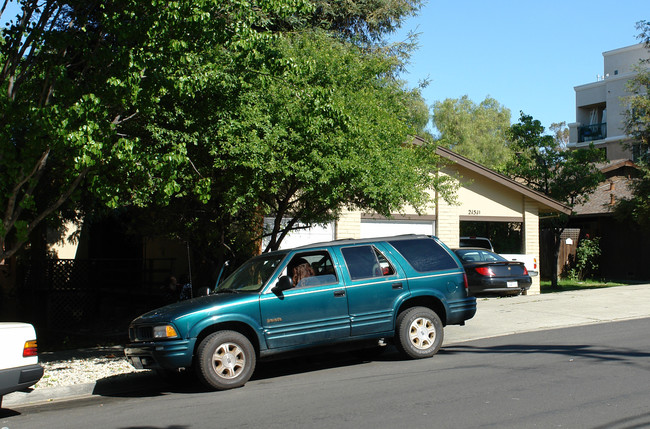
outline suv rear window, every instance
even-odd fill
[[[417,272],[425,272],[450,269],[459,268],[458,265],[451,255],[434,240],[425,238],[421,239],[403,240],[388,241],[407,261]]]

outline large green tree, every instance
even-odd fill
[[[604,154],[592,146],[584,149],[568,150],[562,147],[561,140],[551,135],[545,134],[545,130],[539,121],[521,112],[519,122],[510,126],[509,135],[512,149],[516,154],[503,169],[504,173],[529,187],[565,204],[571,208],[586,201],[604,177],[597,167],[596,162],[604,161]],[[560,237],[568,222],[568,216],[561,214],[544,218],[542,226],[552,230],[554,239],[554,259],[552,277],[552,286],[557,287],[557,263],[560,245]]]
[[[46,1],[42,4],[23,0],[21,17],[5,30],[1,49],[3,95],[1,105],[0,207],[4,213],[0,237],[0,259],[16,254],[35,227],[84,190],[108,205],[163,206],[173,201],[195,209],[180,228],[190,227],[201,213],[209,215],[223,242],[226,230],[236,225],[251,229],[263,213],[312,223],[330,220],[342,206],[363,208],[387,214],[408,202],[419,208],[427,203],[425,188],[436,185],[430,177],[431,158],[405,143],[407,135],[421,132],[421,98],[417,91],[408,91],[397,78],[406,51],[383,46],[378,40],[418,7],[419,2],[345,2],[348,11],[322,9],[329,4],[296,0],[246,1]],[[275,229],[271,248],[279,245],[283,232]]]
[[[205,180],[209,188],[203,211],[193,218],[192,225],[203,225],[207,215],[218,232],[235,223],[248,226],[251,241],[264,235],[259,221],[265,215],[273,216],[274,222],[268,233],[268,250],[277,248],[289,232],[300,225],[322,224],[336,219],[343,208],[366,209],[388,216],[407,203],[421,209],[429,202],[426,190],[435,187],[444,194],[448,189],[432,172],[435,160],[432,147],[407,145],[410,136],[420,133],[423,124],[419,91],[408,91],[396,75],[401,63],[383,47],[359,47],[321,30],[306,29],[279,35],[259,50],[261,57],[241,58],[229,75],[238,77],[236,81],[220,76],[210,77],[190,98],[180,91],[173,98],[174,110],[165,110],[150,117],[150,124],[165,132],[182,133],[190,139],[200,139],[188,147],[188,157],[193,162],[184,166],[186,182],[179,182],[177,197],[188,198],[182,191],[194,185],[197,176]],[[241,235],[232,229],[215,244],[236,245],[233,234],[241,241]],[[223,109],[222,100],[228,100],[228,109]]]
[[[108,204],[116,206],[127,197],[130,203],[147,204],[151,199],[170,197],[176,187],[177,166],[187,162],[184,142],[163,137],[154,129],[143,129],[142,118],[154,111],[168,92],[181,81],[191,86],[198,76],[186,72],[198,61],[205,46],[220,46],[229,52],[251,51],[264,37],[263,29],[272,16],[285,17],[312,8],[306,1],[269,1],[251,9],[248,4],[205,0],[166,3],[131,1],[69,1],[47,0],[43,2],[20,0],[21,14],[4,30],[0,54],[0,80],[2,87],[0,125],[0,205],[3,214],[0,229],[0,260],[12,256],[24,245],[33,231],[75,195],[83,185]],[[198,180],[195,189],[205,190],[205,184]]]
[[[449,99],[435,102],[433,106],[433,122],[439,134],[439,144],[449,148],[464,156],[488,167],[497,169],[505,164],[512,156],[512,152],[508,146],[507,137],[507,132],[510,126],[510,110],[498,103],[495,99],[488,97],[479,104],[474,103],[468,96],[464,96],[459,99]]]

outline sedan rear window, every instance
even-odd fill
[[[487,250],[477,249],[458,249],[454,251],[458,257],[464,262],[490,262],[501,261],[503,262],[508,260],[493,252]]]
[[[417,272],[426,272],[458,268],[458,265],[451,255],[433,239],[422,238],[424,239],[402,240],[388,241],[407,261]]]

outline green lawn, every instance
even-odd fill
[[[581,281],[575,280],[558,280],[558,288],[551,288],[551,281],[541,281],[541,294],[566,291],[588,289],[602,288],[625,285],[628,283],[608,282],[593,280],[585,280]]]

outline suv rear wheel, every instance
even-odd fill
[[[399,314],[396,325],[396,329],[397,345],[400,351],[407,356],[414,359],[430,357],[436,354],[439,350],[442,344],[444,333],[442,323],[438,315],[430,309],[425,307],[414,307]]]
[[[196,371],[201,381],[209,388],[220,390],[224,390],[243,386],[251,377],[256,364],[256,357],[254,348],[249,340],[239,332],[233,331],[218,331],[206,337],[200,344],[197,351],[197,360]]]

